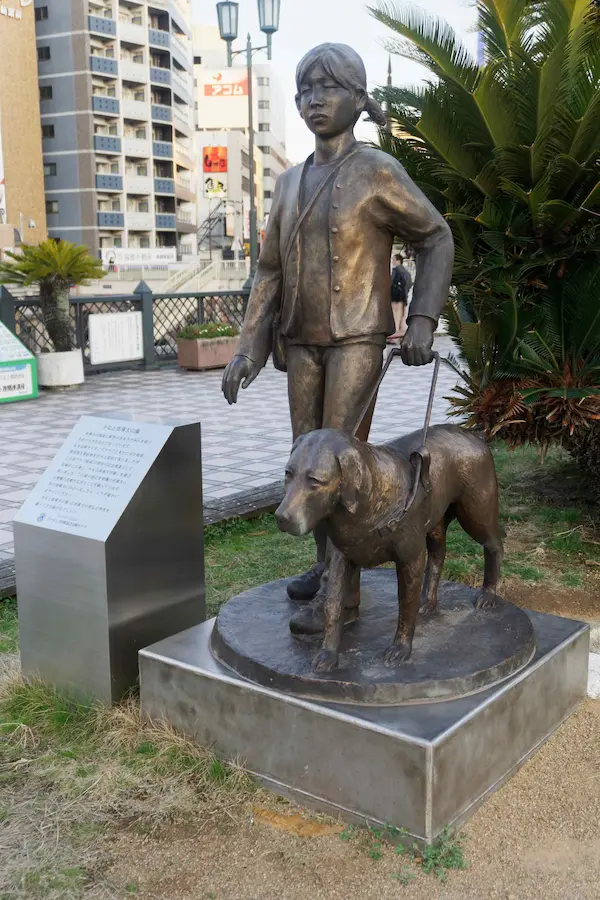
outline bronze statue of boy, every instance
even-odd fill
[[[453,262],[453,239],[445,221],[393,157],[372,146],[357,142],[353,130],[363,111],[378,125],[386,124],[382,108],[368,95],[365,67],[359,55],[345,44],[322,44],[307,53],[297,67],[297,108],[316,140],[315,152],[304,164],[288,170],[280,176],[241,335],[239,351],[224,373],[223,390],[228,403],[236,403],[240,384],[246,389],[265,365],[271,352],[278,368],[287,369],[293,439],[316,429],[331,428],[350,433],[380,373],[386,339],[393,329],[390,296],[390,259],[394,237],[415,247],[417,267],[407,332],[402,345],[402,359],[407,366],[430,363],[434,332],[448,294]],[[324,528],[316,528],[317,564],[307,573],[291,582],[287,590],[292,599],[309,604],[290,623],[295,632],[314,633],[323,629],[323,598],[319,588],[325,566],[326,536]],[[358,584],[346,599],[346,622],[358,617]],[[356,435],[367,440],[373,410]]]

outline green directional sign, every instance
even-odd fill
[[[35,357],[4,324],[0,321],[0,404],[4,403],[36,398],[38,394],[37,366]]]

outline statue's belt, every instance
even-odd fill
[[[410,492],[404,504],[397,506],[380,518],[375,524],[373,530],[377,532],[380,537],[386,537],[398,527],[413,505],[420,486],[429,500],[431,492],[431,485],[429,473],[430,463],[430,455],[425,445],[432,412],[441,359],[437,352],[432,352],[432,359],[435,363],[434,368],[420,446],[410,454],[409,460],[413,468],[413,478]],[[353,431],[354,435],[371,406],[393,358],[401,353],[401,347],[393,347],[390,352],[378,379],[363,408]],[[429,525],[429,514],[427,513],[427,525]]]

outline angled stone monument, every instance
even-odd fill
[[[22,670],[27,675],[37,674],[61,689],[108,702],[117,701],[138,679],[137,651],[151,643],[204,621],[204,575],[201,449],[200,423],[178,425],[161,419],[120,414],[82,416],[21,509],[14,522],[16,573]]]

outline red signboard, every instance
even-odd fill
[[[205,147],[203,151],[203,171],[206,173],[227,173],[227,147],[217,146],[210,147]]]
[[[217,76],[213,76],[212,83],[204,85],[204,94],[208,97],[239,97],[248,95],[248,82],[247,78],[234,83],[222,81],[223,77],[220,72]]]

